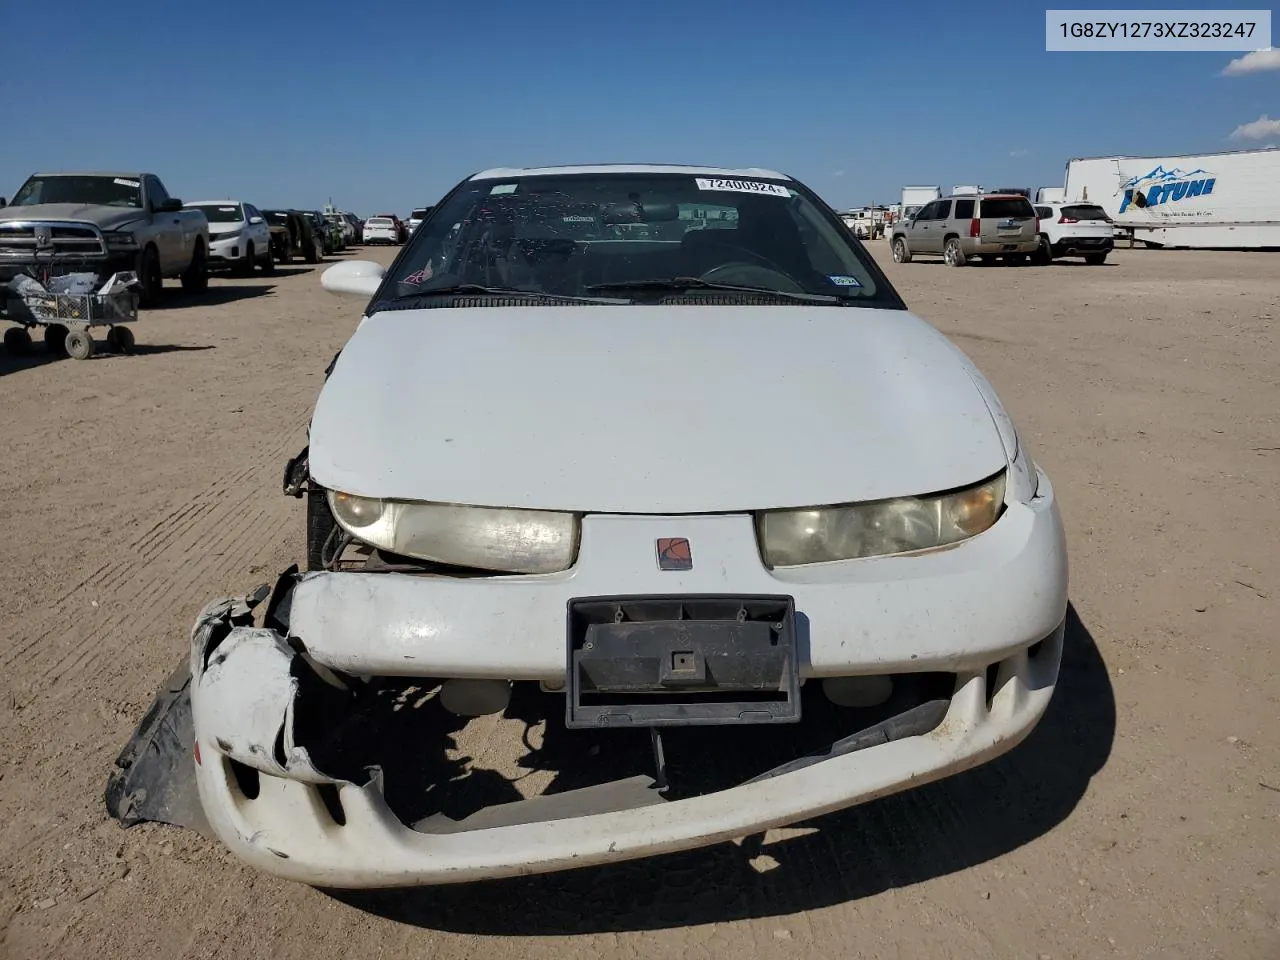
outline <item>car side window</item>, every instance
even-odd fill
[[[937,208],[933,219],[940,220],[945,220],[949,218],[952,201],[948,200],[937,201]]]
[[[1035,211],[1037,216],[1042,219],[1047,219],[1052,217],[1052,213],[1051,208],[1044,206],[1036,206]]]
[[[972,219],[974,215],[974,210],[975,204],[973,199],[965,199],[955,201],[955,219]]]
[[[147,194],[152,207],[156,208],[169,200],[169,196],[158,178],[153,175],[146,176]]]
[[[927,221],[935,219],[935,212],[939,204],[935,201],[927,204],[918,212],[916,219],[922,221]]]

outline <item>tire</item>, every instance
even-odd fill
[[[271,275],[275,273],[275,260],[268,247],[267,255],[260,264],[263,275]]]
[[[1051,263],[1053,258],[1052,247],[1047,236],[1042,234],[1039,238],[1039,245],[1036,252],[1033,256],[1034,262],[1040,265],[1047,265]]]
[[[32,341],[29,333],[25,327],[11,327],[5,330],[3,337],[3,343],[7,352],[14,356],[22,356],[28,354],[32,347]]]
[[[65,340],[66,352],[72,359],[81,360],[89,359],[95,352],[95,345],[91,335],[87,329],[79,330],[68,331]]]
[[[127,355],[134,354],[135,340],[132,330],[123,326],[113,326],[109,328],[106,340],[108,347],[112,350]]]
[[[188,293],[202,293],[208,290],[208,264],[207,255],[203,244],[198,242],[187,270],[181,275],[181,282],[183,290]]]
[[[949,237],[944,244],[944,260],[948,266],[955,267],[961,267],[965,265],[966,261],[966,257],[957,237]]]
[[[329,252],[324,249],[323,241],[318,241],[315,245],[315,249],[314,254],[315,258],[314,263],[318,263],[323,262],[325,255]]]
[[[311,244],[307,248],[303,256],[305,262],[309,264],[314,264],[319,262],[320,257],[318,244],[313,240]]]
[[[252,276],[256,265],[256,250],[253,243],[249,242],[246,247],[244,257],[237,270],[240,276]]]
[[[895,262],[904,264],[912,262],[913,256],[902,237],[895,237],[892,242],[892,254]]]
[[[69,332],[68,328],[60,324],[50,324],[44,328],[44,341],[47,351],[52,355],[60,357],[67,357],[65,340]]]
[[[154,246],[147,246],[140,256],[138,271],[139,285],[139,307],[147,309],[157,306],[163,294],[163,280],[158,253]]]
[[[307,570],[323,570],[323,550],[329,538],[336,527],[336,522],[330,510],[324,490],[309,486],[306,492],[307,508],[306,530],[307,544]]]
[[[1104,265],[1106,261],[1108,254],[1106,251],[1101,253],[1095,253],[1085,254],[1084,257],[1086,264],[1091,265]]]

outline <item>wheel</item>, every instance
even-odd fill
[[[25,327],[10,327],[4,331],[3,341],[6,351],[15,356],[22,356],[30,352],[32,345],[31,337]]]
[[[163,293],[163,278],[158,253],[155,247],[147,246],[140,256],[138,272],[140,301],[139,306],[143,308],[152,308],[158,305]]]
[[[44,341],[47,351],[54,356],[67,356],[65,340],[69,332],[68,328],[60,324],[50,324],[44,328]]]
[[[892,242],[892,254],[895,262],[904,264],[912,262],[913,256],[902,237],[895,237]]]
[[[966,257],[961,247],[959,239],[955,237],[951,237],[946,240],[944,246],[944,259],[947,265],[954,267],[960,267],[966,264]]]
[[[1086,254],[1084,257],[1086,264],[1091,265],[1101,265],[1105,264],[1108,255],[1106,251],[1099,253],[1094,253]]]
[[[320,260],[319,244],[313,240],[304,253],[304,261],[309,264],[315,264]]]
[[[182,274],[181,279],[183,290],[188,293],[202,293],[208,289],[208,266],[207,255],[203,244],[198,243],[192,255],[192,259],[186,271]]]
[[[268,275],[275,274],[275,260],[272,256],[269,249],[267,255],[260,265],[263,273]]]
[[[332,515],[326,497],[325,491],[310,486],[307,490],[307,516],[306,525],[307,547],[307,570],[324,570],[323,554],[326,544],[336,528],[336,522]]]
[[[134,353],[135,342],[132,330],[123,326],[111,326],[108,331],[106,341],[109,349],[127,355]]]
[[[1042,265],[1046,265],[1052,262],[1052,246],[1047,236],[1041,235],[1039,238],[1039,245],[1034,257],[1036,263]]]
[[[68,332],[65,338],[65,345],[67,353],[72,359],[83,360],[90,358],[95,353],[95,344],[88,330],[75,330]]]
[[[324,248],[323,241],[316,241],[315,246],[314,255],[315,259],[310,262],[316,263],[321,262],[327,252]]]
[[[252,276],[256,263],[256,251],[253,243],[249,242],[246,247],[244,258],[240,264],[238,271],[241,276]]]

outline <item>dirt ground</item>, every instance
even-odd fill
[[[549,958],[713,957],[1280,958],[1280,633],[1280,423],[1280,254],[1121,251],[1105,266],[949,269],[933,262],[885,266],[912,308],[953,338],[990,377],[1057,488],[1070,540],[1073,612],[1061,685],[1040,728],[1013,753],[974,772],[769,836],[762,848],[729,845],[652,861],[530,879],[342,899],[252,872],[200,835],[151,824],[125,831],[106,816],[101,796],[112,762],[163,679],[185,653],[190,622],[206,599],[268,580],[303,553],[303,504],[280,494],[283,461],[299,449],[325,366],[354,329],[358,303],[323,293],[315,269],[295,267],[270,278],[216,280],[200,302],[177,295],[137,323],[138,355],[77,361],[0,357],[0,523],[8,559],[0,570],[0,957],[9,958]]]

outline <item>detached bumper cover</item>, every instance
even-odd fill
[[[1035,727],[1053,695],[1062,651],[1067,575],[1062,531],[1048,481],[1042,475],[1040,493],[1030,504],[1012,504],[994,529],[957,547],[916,556],[771,572],[760,565],[749,517],[589,517],[584,524],[579,562],[565,575],[470,580],[397,574],[317,573],[288,577],[289,590],[277,591],[261,627],[230,623],[228,600],[208,605],[191,635],[191,696],[199,796],[212,831],[240,858],[265,871],[321,887],[373,888],[461,882],[600,864],[713,844],[851,806],[966,770],[1012,748]],[[667,802],[646,784],[614,782],[615,798],[574,810],[565,793],[488,807],[463,821],[403,823],[384,800],[380,770],[338,772],[312,756],[307,739],[325,717],[341,715],[353,685],[345,675],[466,676],[565,681],[565,605],[576,596],[660,593],[784,593],[795,598],[798,667],[803,677],[946,670],[956,676],[954,690],[922,725],[901,716],[851,745],[834,744],[828,758],[798,763],[719,791]],[[695,567],[679,573],[659,571],[652,554],[655,537],[688,536]],[[255,786],[246,790],[238,765],[256,770]],[[751,736],[738,727],[725,736]]]

